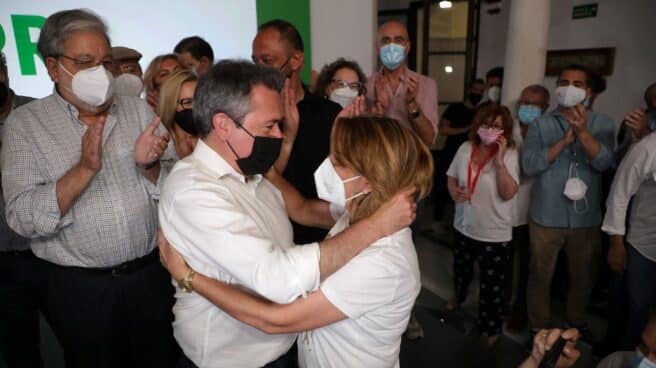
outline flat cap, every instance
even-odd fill
[[[137,61],[141,59],[142,54],[135,50],[131,48],[120,46],[116,46],[111,48],[112,57],[116,61],[125,60],[136,59]]]

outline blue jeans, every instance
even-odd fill
[[[656,262],[650,260],[641,255],[633,246],[627,243],[627,265],[626,270],[627,284],[629,299],[629,318],[622,348],[633,349],[641,341],[641,333],[645,326],[649,309],[656,306],[656,289],[653,285],[653,280],[656,280]]]

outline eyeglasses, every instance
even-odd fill
[[[485,123],[480,125],[482,126],[480,127],[487,129],[492,129],[503,130],[503,126],[500,126],[493,123]]]
[[[109,71],[113,69],[114,64],[113,59],[109,58],[104,59],[97,63],[94,59],[89,58],[87,59],[79,59],[68,56],[62,54],[58,56],[72,61],[79,70],[89,69],[98,65],[102,64],[105,69]]]
[[[184,109],[191,109],[193,104],[193,99],[191,98],[185,98],[177,101],[177,105],[178,103]]]
[[[340,88],[347,87],[351,89],[356,91],[361,92],[365,90],[365,88],[364,84],[358,81],[353,82],[349,82],[344,80],[337,80],[333,79],[332,82],[337,87],[335,88]]]

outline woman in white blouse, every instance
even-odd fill
[[[469,139],[460,146],[447,172],[449,192],[456,204],[454,222],[455,239],[453,272],[454,270],[455,297],[449,301],[448,309],[454,309],[466,299],[468,287],[472,280],[474,260],[478,259],[480,268],[480,289],[478,325],[482,333],[487,336],[486,343],[492,346],[501,332],[502,324],[502,312],[506,302],[504,295],[506,277],[510,277],[511,268],[510,259],[511,248],[509,243],[512,238],[512,200],[518,190],[518,179],[519,173],[518,154],[513,141],[513,122],[509,110],[501,105],[491,104],[480,109],[475,115]]]
[[[193,279],[193,289],[237,319],[268,333],[283,333],[298,332],[299,362],[302,367],[398,367],[401,337],[406,328],[412,307],[421,287],[417,256],[414,247],[411,230],[407,227],[372,244],[331,276],[322,280],[319,289],[290,304],[278,305],[229,285],[197,274]],[[373,213],[400,190],[410,187],[416,191],[418,198],[425,197],[431,186],[433,163],[429,149],[414,133],[395,120],[387,118],[358,117],[354,118],[338,118],[334,125],[331,138],[331,154],[315,173],[319,197],[331,202],[331,210],[345,206],[345,210],[327,236],[333,236],[359,220]],[[278,174],[267,176],[281,191],[291,218],[308,217],[317,212],[325,211],[328,203],[317,200],[306,200]],[[160,247],[164,263],[175,279],[186,274],[190,269],[173,249],[160,238]]]

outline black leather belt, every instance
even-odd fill
[[[57,266],[67,269],[73,269],[80,272],[95,275],[107,275],[118,276],[128,274],[137,271],[154,262],[159,261],[159,255],[158,250],[156,247],[152,252],[142,257],[113,266],[104,268],[90,268],[71,266]]]

